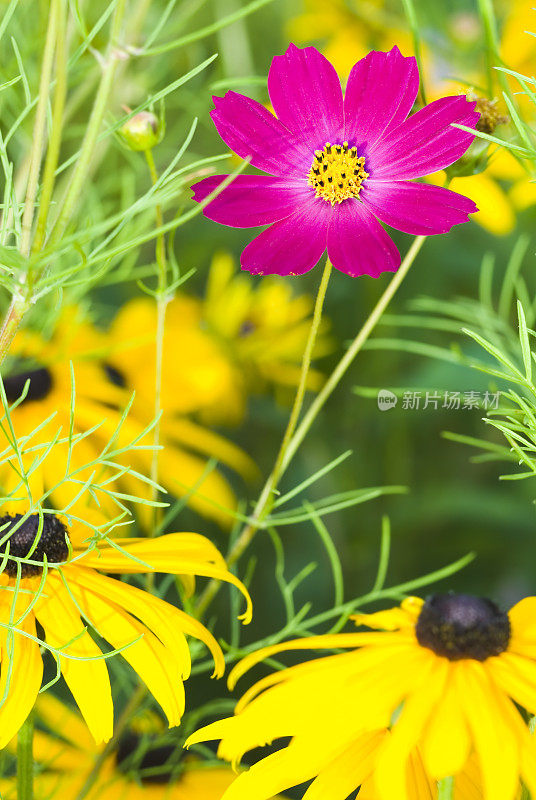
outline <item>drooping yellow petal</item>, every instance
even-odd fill
[[[105,546],[83,555],[79,562],[85,566],[90,566],[103,571],[121,573],[158,572],[214,578],[231,584],[240,590],[246,601],[246,610],[240,617],[246,624],[251,620],[252,610],[251,598],[242,582],[228,571],[220,554],[213,548],[209,550],[207,544],[198,541],[204,537],[198,537],[194,534],[187,534],[183,543],[183,534],[168,534],[154,539],[138,540],[131,546],[124,539],[124,548],[142,563],[110,546]],[[203,555],[198,557],[196,547],[202,548]],[[213,554],[206,557],[207,552]]]
[[[493,685],[490,681],[483,665],[473,660],[460,661],[454,674],[457,682],[458,692],[478,757],[482,775],[485,800],[513,800],[516,792],[520,763],[519,744],[509,722],[497,702]]]
[[[57,575],[52,575],[46,582],[46,590],[36,604],[35,613],[44,630],[47,643],[51,646],[60,650],[59,661],[63,676],[94,738],[97,743],[109,741],[113,733],[113,704],[107,666],[100,649],[90,636],[81,620],[77,609],[67,590]]]
[[[388,647],[392,644],[402,644],[409,640],[404,633],[361,633],[357,632],[328,635],[313,636],[302,639],[296,639],[262,648],[250,654],[243,659],[234,667],[229,676],[229,688],[232,690],[241,676],[245,674],[252,666],[278,653],[295,650],[314,650],[335,649],[356,648],[370,644]]]
[[[182,665],[177,662],[172,652],[164,647],[160,640],[141,623],[117,606],[89,590],[72,582],[71,587],[80,607],[95,628],[115,649],[124,648],[121,654],[139,675],[162,708],[167,717],[170,726],[179,725],[184,710],[184,689],[181,676]]]
[[[443,695],[438,702],[423,734],[422,751],[425,765],[430,774],[437,779],[453,775],[462,769],[468,758],[471,746],[471,741],[466,721],[460,703],[457,685],[452,674],[457,668],[457,664],[450,664],[449,673]]]
[[[33,708],[42,682],[43,666],[39,645],[23,633],[36,637],[34,616],[30,613],[19,626],[19,630],[2,628],[0,630],[1,665],[0,688],[0,748],[4,748],[18,731]],[[7,623],[9,619],[4,616],[2,622]]]
[[[407,781],[407,771],[409,757],[416,747],[423,729],[433,713],[437,703],[443,692],[448,674],[448,660],[438,658],[430,651],[420,670],[419,682],[414,691],[405,701],[402,712],[392,729],[392,734],[386,742],[377,762],[375,780],[381,800],[390,800],[395,797],[399,800],[409,800]]]
[[[329,759],[330,754],[324,742],[318,741],[301,747],[298,743],[291,742],[289,746],[261,760],[247,770],[241,773],[223,795],[222,800],[257,800],[270,800],[281,791],[304,782],[315,776]]]
[[[379,747],[386,735],[385,729],[364,734],[356,738],[349,747],[327,764],[311,784],[303,796],[303,800],[324,800],[328,797],[332,800],[344,800],[363,783],[369,779],[373,771]]]

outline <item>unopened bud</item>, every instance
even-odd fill
[[[475,175],[485,170],[488,163],[488,155],[489,141],[477,136],[467,151],[453,164],[448,167],[446,171],[450,178]],[[475,103],[475,110],[481,114],[475,125],[475,130],[490,135],[494,133],[497,126],[508,122],[508,117],[499,113],[496,99],[492,100],[477,95],[471,89],[467,95],[467,101]]]
[[[119,130],[119,134],[124,143],[131,149],[135,151],[146,151],[151,149],[161,141],[162,135],[161,125],[157,117],[153,113],[146,111],[140,111],[124,123]]]

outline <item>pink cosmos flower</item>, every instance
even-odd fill
[[[240,175],[203,209],[205,216],[221,224],[241,228],[270,225],[242,251],[241,268],[255,274],[301,275],[313,268],[326,249],[333,266],[351,276],[366,274],[376,277],[385,271],[396,271],[401,263],[398,250],[378,220],[406,233],[427,235],[447,232],[453,225],[468,221],[468,215],[478,210],[473,201],[444,188],[412,181],[448,166],[461,157],[473,140],[473,135],[452,126],[455,122],[472,128],[480,116],[463,95],[441,98],[408,117],[417,96],[419,81],[417,63],[414,57],[403,57],[396,46],[388,53],[374,51],[355,64],[350,74],[344,98],[339,79],[331,63],[313,47],[301,49],[291,44],[284,55],[273,58],[268,77],[268,89],[275,116],[258,102],[229,90],[223,98],[214,97],[215,108],[210,115],[222,139],[235,153],[269,175]],[[194,185],[194,199],[200,203],[227,177],[219,175],[202,180]]]

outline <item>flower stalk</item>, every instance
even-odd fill
[[[297,424],[303,401],[303,393],[309,367],[311,354],[319,325],[331,264],[327,261],[317,297],[311,330],[304,355],[300,383],[287,428],[273,469],[262,491],[250,521],[244,528],[227,557],[227,563],[229,567],[235,564],[249,545],[269,513],[280,480],[300,445],[323,407],[335,389],[373,331],[415,260],[425,240],[425,236],[416,236],[399,269],[390,282],[363,326],[308,409],[299,425]],[[218,581],[211,581],[201,595],[198,605],[198,614],[204,614],[218,590]]]
[[[438,800],[452,800],[453,796],[454,788],[454,778],[450,776],[443,779],[438,782]]]
[[[33,743],[34,725],[33,714],[31,713],[23,724],[17,736],[17,796],[18,800],[33,800]]]

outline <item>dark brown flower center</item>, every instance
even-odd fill
[[[0,548],[0,562],[4,558],[9,546],[9,554],[5,568],[6,573],[12,577],[17,577],[17,564],[20,563],[20,569],[21,577],[28,577],[41,574],[45,555],[48,562],[55,563],[65,561],[68,555],[68,534],[66,526],[54,515],[43,515],[41,529],[39,515],[35,514],[30,515],[21,523],[24,515],[18,514],[0,516],[0,539],[4,540]],[[12,556],[22,559],[28,557],[33,563],[17,562]],[[35,541],[37,545],[32,549]]]
[[[51,372],[46,367],[39,367],[34,369],[23,372],[13,375],[3,376],[3,381],[7,399],[11,403],[15,402],[22,396],[26,383],[29,381],[27,392],[22,402],[38,401],[47,397],[53,387],[53,380]]]
[[[111,364],[104,361],[102,365],[107,377],[112,384],[121,388],[125,388],[127,385],[127,381],[125,375],[117,368]]]
[[[463,659],[472,659],[483,661],[492,656],[497,656],[507,649],[510,637],[510,622],[507,614],[503,612],[490,600],[463,594],[441,594],[428,597],[422,608],[416,626],[416,634],[419,644],[430,649],[438,655],[453,661]]]

